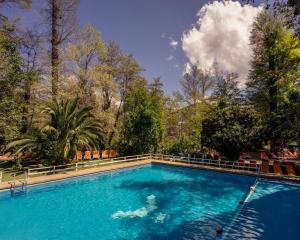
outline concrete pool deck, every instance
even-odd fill
[[[70,171],[62,173],[58,173],[49,175],[45,175],[33,177],[28,178],[27,185],[31,185],[43,183],[60,180],[82,176],[86,175],[99,173],[109,171],[111,170],[124,169],[132,167],[140,166],[153,163],[157,163],[176,166],[185,167],[195,168],[214,171],[235,174],[245,175],[252,176],[256,177],[257,176],[256,172],[241,169],[237,169],[223,168],[218,167],[201,165],[197,164],[162,160],[147,159],[145,160],[140,160],[129,162],[125,162],[106,165],[90,168],[85,169],[81,169],[77,171]],[[300,177],[292,177],[283,175],[267,174],[261,174],[260,177],[265,178],[277,180],[282,180],[286,181],[299,182],[300,184]],[[10,181],[5,181],[0,184],[0,190],[5,190],[10,188]],[[17,185],[20,185],[20,181],[16,180]]]

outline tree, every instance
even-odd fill
[[[18,7],[22,9],[30,9],[32,4],[32,1],[30,0],[1,0],[0,3],[0,9],[5,6],[14,6]],[[0,14],[0,27],[1,31],[3,31],[7,33],[14,31],[14,29],[15,27],[13,22],[8,19],[8,17],[2,14]]]
[[[262,143],[261,132],[261,123],[259,114],[250,106],[235,104],[237,105],[231,105],[227,107],[217,107],[209,113],[202,123],[202,131],[201,135],[202,141],[202,145],[211,149],[215,149],[230,160],[237,160],[241,152],[260,148]]]
[[[114,137],[116,133],[116,129],[119,122],[119,120],[123,110],[123,105],[126,104],[127,96],[130,92],[128,90],[130,85],[133,86],[136,84],[137,88],[140,83],[143,85],[144,81],[140,75],[142,71],[142,70],[138,63],[134,58],[132,55],[122,55],[119,66],[117,70],[116,79],[118,85],[119,99],[118,107],[116,111],[114,124],[111,132],[109,135],[108,142],[108,146],[111,147],[111,144]]]
[[[0,31],[0,95],[0,146],[15,138],[19,135],[19,131],[21,119],[21,112],[22,106],[20,100],[20,85],[23,79],[23,75],[21,69],[21,60],[20,56],[17,51],[17,45],[15,41],[4,32]]]
[[[101,59],[101,63],[102,71],[100,72],[104,72],[105,77],[102,81],[101,88],[103,102],[102,107],[103,111],[107,111],[111,108],[112,104],[113,98],[116,98],[117,82],[118,84],[119,76],[120,64],[121,64],[123,56],[120,48],[117,44],[112,41],[109,41],[106,46],[106,57],[103,59]]]
[[[128,93],[127,99],[125,103],[125,113],[121,140],[120,145],[120,152],[123,154],[138,154],[156,152],[159,144],[162,138],[164,126],[162,118],[162,107],[160,102],[156,98],[152,98],[150,93],[148,92],[146,88],[142,87],[136,88],[136,87],[131,89],[130,93]]]
[[[28,30],[21,35],[19,43],[19,51],[22,58],[21,69],[23,73],[23,81],[21,85],[22,92],[23,98],[22,122],[21,133],[26,133],[31,126],[31,120],[33,116],[34,112],[32,110],[30,114],[32,95],[32,88],[34,84],[40,80],[42,72],[42,65],[40,62],[40,57],[42,50],[43,37],[37,32],[32,30]]]
[[[95,95],[94,91],[97,86],[100,85],[103,77],[103,69],[101,72],[100,59],[106,58],[106,48],[104,43],[99,32],[91,25],[87,25],[84,29],[79,32],[78,35],[77,41],[68,45],[66,57],[67,63],[66,63],[70,70],[70,75],[76,77],[77,88],[71,92],[76,95],[80,98],[82,104],[90,104],[95,103],[94,99]]]
[[[158,97],[162,97],[164,96],[164,92],[162,88],[163,88],[163,83],[161,82],[161,78],[159,77],[155,77],[157,78],[154,78],[152,83],[149,84],[149,89],[152,94]]]
[[[196,104],[200,100],[204,98],[207,91],[211,89],[214,83],[209,72],[208,71],[200,70],[196,65],[192,65],[187,73],[184,74],[184,77],[181,83],[183,89],[183,93],[186,101],[189,104]]]
[[[51,51],[51,77],[52,97],[56,98],[58,94],[59,76],[59,70],[60,58],[59,49],[62,45],[64,43],[68,40],[77,27],[76,22],[76,11],[78,3],[78,0],[48,0],[48,9],[46,9],[46,23],[50,25]]]
[[[295,141],[299,143],[300,137],[300,93],[299,89],[294,88],[289,90],[285,96],[284,100],[282,100],[275,112],[268,117],[265,129],[265,135],[267,136],[267,140],[270,140],[275,143],[275,148],[277,148],[273,150],[279,151],[286,147],[290,143]]]
[[[232,73],[230,74],[220,75],[216,75],[215,78],[216,83],[214,89],[212,96],[216,98],[219,106],[225,106],[229,104],[233,104],[238,102],[241,98],[241,91],[238,86],[237,78],[237,74]]]
[[[50,120],[40,129],[38,134],[35,134],[33,138],[26,138],[14,141],[8,144],[6,148],[9,149],[16,149],[16,153],[30,149],[41,153],[41,156],[45,155],[43,147],[47,149],[51,149],[50,159],[50,163],[61,163],[68,162],[70,158],[74,158],[77,149],[90,148],[92,147],[98,149],[99,145],[102,144],[103,137],[102,133],[103,133],[102,127],[92,114],[92,107],[85,107],[78,110],[78,100],[77,98],[73,100],[61,101],[54,100],[50,105],[44,108],[42,112],[50,117]]]
[[[294,8],[294,12],[295,16],[300,15],[300,2],[297,0],[288,0],[287,2],[288,6],[290,6]]]
[[[264,115],[266,119],[267,130],[272,123],[271,119],[276,113],[289,88],[296,87],[300,74],[300,43],[298,38],[290,31],[284,28],[281,20],[278,16],[266,11],[262,11],[254,22],[250,40],[253,51],[253,57],[251,63],[251,68],[247,85],[247,90],[250,98],[256,106]],[[274,149],[276,140],[271,138],[271,148]],[[266,134],[270,136],[270,133]]]

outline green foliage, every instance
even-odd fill
[[[187,136],[183,136],[178,139],[174,139],[171,141],[165,144],[166,145],[164,151],[164,153],[172,155],[178,155],[191,152],[194,148],[194,141],[193,141],[189,138]]]
[[[251,65],[250,78],[247,84],[248,86],[248,90],[253,101],[261,110],[267,113],[273,110],[270,105],[273,103],[276,109],[277,102],[281,100],[282,94],[284,94],[286,85],[293,84],[297,81],[300,75],[300,41],[293,33],[285,29],[282,22],[270,13],[263,11],[258,17],[254,24],[250,39],[253,51],[253,57]]]
[[[21,112],[20,93],[18,87],[22,80],[22,73],[20,69],[21,60],[19,55],[17,51],[17,46],[15,42],[8,36],[4,32],[0,31],[0,90],[1,88],[0,95],[0,145],[4,144],[18,136],[21,118]]]
[[[260,118],[256,111],[251,106],[231,105],[230,107],[222,108],[217,108],[208,114],[206,119],[202,122],[202,142],[203,146],[216,150],[231,160],[236,160],[242,151],[256,149],[261,147],[261,129]]]
[[[160,102],[157,97],[153,96],[143,87],[138,87],[131,89],[127,96],[124,108],[125,112],[120,149],[120,154],[140,154],[145,153],[156,152],[159,144],[163,136],[164,126],[162,118],[162,107]]]
[[[253,26],[251,37],[251,43],[253,51],[253,56],[251,64],[250,78],[247,83],[249,96],[252,102],[263,117],[264,127],[264,134],[265,140],[270,142],[272,150],[278,147],[283,147],[290,140],[295,139],[295,126],[297,126],[297,122],[294,116],[296,114],[294,104],[290,97],[298,92],[298,88],[300,73],[300,39],[293,33],[285,28],[285,21],[273,12],[263,11],[257,18]]]
[[[40,156],[51,160],[52,163],[60,163],[67,162],[69,159],[73,158],[77,149],[88,148],[92,148],[97,149],[101,143],[103,138],[102,133],[102,127],[92,114],[92,108],[86,107],[78,109],[78,99],[74,99],[75,100],[59,101],[55,100],[47,107],[43,109],[43,113],[47,114],[50,118],[50,119],[40,131],[29,138],[14,141],[7,145],[7,149],[15,149],[17,153],[24,150],[34,150],[39,153]]]
[[[294,141],[299,142],[300,138],[300,94],[299,90],[295,89],[291,89],[287,94],[285,98],[278,107],[275,112],[270,115],[266,124],[265,131],[265,136],[267,136],[266,140],[270,140],[276,143],[276,147],[281,149],[287,146],[290,142]]]

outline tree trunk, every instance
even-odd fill
[[[58,36],[58,15],[59,11],[58,4],[57,0],[52,0],[51,13],[51,18],[52,22],[51,27],[51,76],[52,92],[52,96],[54,100],[57,96],[58,88],[58,76],[59,56],[59,51],[58,47],[59,43]]]
[[[23,96],[24,102],[24,104],[22,112],[23,116],[22,117],[22,122],[21,133],[26,133],[28,131],[29,125],[28,114],[29,110],[28,110],[30,102],[31,92],[31,86],[30,79],[26,79],[24,92]]]
[[[117,127],[119,119],[121,115],[121,111],[124,100],[121,100],[120,104],[117,111],[115,120],[112,131],[109,136],[108,142],[108,146],[110,150],[111,148],[111,143],[115,134],[115,128]]]
[[[277,96],[278,92],[276,84],[277,80],[275,76],[273,75],[275,72],[275,62],[273,57],[270,57],[269,60],[269,71],[271,72],[272,76],[271,75],[268,82],[269,94],[270,99],[269,106],[270,113],[273,113],[277,108]]]
[[[278,106],[277,99],[278,91],[276,83],[277,83],[277,81],[276,76],[274,76],[276,65],[275,67],[275,62],[273,56],[270,56],[269,59],[269,70],[271,73],[271,75],[268,81],[269,95],[270,100],[269,101],[269,113],[271,118],[273,114],[277,109],[277,104]],[[279,140],[273,139],[270,142],[270,148],[271,152],[275,152],[277,149],[279,144],[278,141]]]

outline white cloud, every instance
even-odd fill
[[[174,49],[176,49],[178,45],[178,42],[174,40],[171,40],[169,43],[170,46]]]
[[[249,69],[249,61],[251,57],[251,50],[249,44],[250,29],[254,19],[262,7],[255,7],[248,5],[242,6],[238,1],[214,1],[214,2],[204,5],[200,10],[197,15],[199,18],[195,26],[183,33],[182,40],[182,47],[190,63],[194,64],[198,64],[199,68],[203,68],[206,69],[211,67],[216,60],[218,63],[218,68],[222,71],[238,73],[240,81],[244,81],[246,79]]]
[[[173,54],[172,56],[171,54],[167,59],[167,61],[172,61],[174,58]]]

